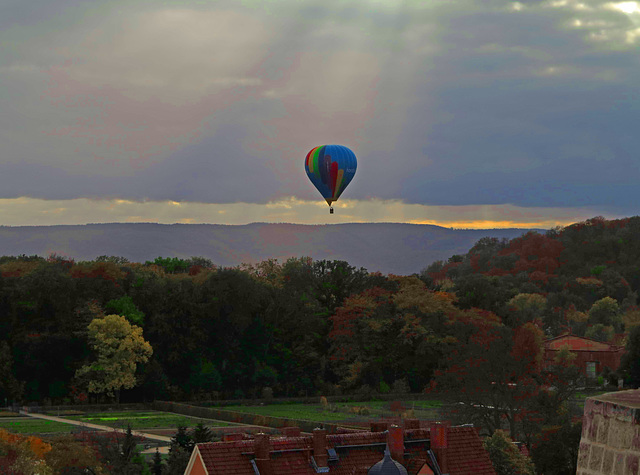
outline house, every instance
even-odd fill
[[[565,334],[557,337],[548,339],[544,341],[544,361],[545,365],[549,365],[553,363],[557,354],[561,349],[566,348],[576,356],[575,363],[581,370],[582,374],[590,378],[595,378],[599,373],[600,375],[606,366],[612,371],[617,371],[620,365],[624,347],[616,345],[610,343],[602,342],[570,334]]]
[[[311,475],[322,473],[338,475],[397,474],[420,475],[495,475],[494,469],[475,428],[471,426],[452,427],[439,423],[431,423],[430,428],[421,428],[418,420],[404,420],[404,428],[383,422],[371,422],[371,430],[329,434],[325,429],[315,429],[311,435],[301,435],[299,428],[287,428],[284,436],[272,437],[266,434],[258,434],[253,438],[243,438],[242,434],[225,436],[222,442],[198,443],[192,454],[185,475]]]

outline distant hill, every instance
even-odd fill
[[[465,254],[481,237],[514,238],[528,231],[521,229],[457,230],[431,225],[420,225],[396,223],[358,223],[327,225],[311,225],[255,223],[243,225],[177,224],[170,225],[147,223],[111,223],[107,224],[8,227],[0,225],[0,255],[37,255],[46,256],[55,253],[79,260],[91,260],[101,255],[123,256],[134,262],[143,262],[160,256],[186,258],[194,256],[208,257],[218,266],[233,266],[245,262],[257,262],[270,258],[276,258],[282,261],[289,257],[309,256],[316,260],[344,260],[357,267],[364,267],[369,271],[407,275],[418,272],[434,261],[448,258],[455,254]]]

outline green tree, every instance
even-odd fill
[[[548,475],[572,475],[576,473],[577,467],[577,461],[581,435],[582,431],[582,425],[580,421],[576,423],[571,423],[567,418],[562,424],[544,427],[539,433],[536,443],[532,446],[531,455],[536,467],[537,473]]]
[[[535,475],[535,469],[534,465],[530,459],[519,451],[518,447],[513,442],[502,430],[496,430],[492,436],[484,440],[483,444],[488,453],[497,475]]]
[[[178,273],[182,273],[187,271],[191,265],[189,261],[175,257],[171,258],[167,258],[157,257],[153,262],[149,261],[145,261],[145,265],[156,265],[163,268],[167,273],[171,274]]]
[[[546,307],[547,299],[543,296],[539,294],[520,293],[509,300],[506,305],[508,309],[508,318],[506,323],[513,327],[519,326],[525,323],[533,321],[542,317]]]
[[[144,320],[145,314],[138,309],[134,303],[131,297],[127,295],[118,299],[110,300],[105,306],[106,310],[111,311],[118,315],[124,316],[133,324],[142,327],[144,326]]]
[[[174,445],[172,444],[169,450],[169,455],[167,459],[166,468],[163,472],[163,475],[183,475],[188,464],[191,454],[190,452],[178,445]]]
[[[640,387],[640,326],[636,326],[632,328],[627,340],[626,349],[622,359],[619,371],[625,376],[625,384],[635,388]]]
[[[14,375],[13,360],[10,348],[6,341],[0,341],[0,404],[18,399],[22,396],[24,388],[24,383],[17,380]]]
[[[167,466],[166,475],[182,475],[186,468],[192,452],[195,445],[193,439],[187,430],[186,426],[179,426],[176,434],[172,437],[169,452],[169,456],[167,460]]]
[[[613,326],[606,326],[601,323],[589,326],[585,332],[585,337],[599,341],[606,342],[611,341],[615,333]]]
[[[136,375],[137,364],[147,362],[153,351],[151,346],[143,337],[141,328],[130,324],[124,317],[117,315],[108,315],[102,318],[96,318],[88,326],[90,345],[96,354],[97,360],[92,364],[83,366],[76,373],[77,378],[87,380],[89,392],[98,393],[108,393],[111,397],[115,393],[118,402],[121,389],[128,389],[133,387],[137,384]]]
[[[162,475],[165,465],[162,461],[162,457],[160,453],[158,448],[156,448],[156,451],[153,458],[153,464],[151,470],[153,474],[154,475]]]
[[[200,421],[194,428],[191,433],[191,436],[193,440],[194,444],[209,442],[213,440],[213,433],[210,428],[206,426]]]
[[[617,330],[621,329],[622,325],[622,321],[621,312],[617,301],[610,297],[604,297],[594,303],[589,311],[589,324],[601,324],[607,326],[612,326]]]

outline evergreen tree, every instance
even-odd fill
[[[126,433],[121,448],[121,453],[123,461],[125,464],[130,462],[135,454],[136,448],[136,443],[134,437],[132,433],[131,425],[128,423]]]
[[[158,448],[156,448],[156,451],[153,460],[152,471],[153,475],[162,475],[164,467],[164,465],[162,461],[162,458],[159,452]]]
[[[201,422],[196,425],[191,434],[194,444],[209,442],[213,440],[213,434],[211,430]]]
[[[186,450],[190,454],[193,449],[195,445],[193,440],[191,436],[187,430],[187,426],[178,426],[178,431],[174,435],[171,440],[171,447],[177,446]]]

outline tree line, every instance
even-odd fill
[[[282,263],[272,260],[230,268],[218,267],[207,258],[160,258],[143,263],[132,263],[121,257],[102,256],[85,263],[61,256],[5,256],[0,258],[0,388],[0,397],[10,400],[68,402],[119,389],[105,382],[107,356],[90,328],[95,320],[118,314],[131,328],[140,328],[138,338],[151,346],[135,365],[135,377],[121,386],[125,400],[235,398],[259,397],[265,392],[278,396],[332,395],[351,392],[424,391],[438,372],[447,368],[452,350],[466,346],[475,324],[493,323],[513,336],[527,323],[539,330],[544,339],[567,331],[603,341],[625,342],[623,335],[640,323],[637,301],[640,284],[640,217],[609,221],[599,218],[542,233],[531,232],[513,240],[480,239],[468,253],[430,264],[419,276],[382,275],[353,267],[346,262],[295,258]],[[628,373],[630,383],[636,376]]]
[[[640,385],[640,310],[637,303],[640,280],[640,217],[609,221],[599,217],[544,233],[530,232],[509,241],[483,237],[465,254],[430,264],[419,275],[400,276],[371,273],[346,262],[292,258],[283,263],[272,260],[230,268],[218,267],[206,258],[161,257],[144,263],[132,263],[121,257],[104,256],[82,263],[59,255],[0,257],[0,397],[6,400],[66,403],[113,397],[130,401],[215,399],[406,392],[431,392],[456,403],[460,422],[474,422],[489,435],[506,428],[535,452],[546,454],[535,465],[564,466],[569,473],[576,457],[549,461],[548,447],[564,447],[570,455],[580,428],[566,407],[580,377],[567,351],[560,352],[556,361],[543,363],[543,339],[566,332],[628,346],[620,373],[603,377],[623,377],[628,385]]]

